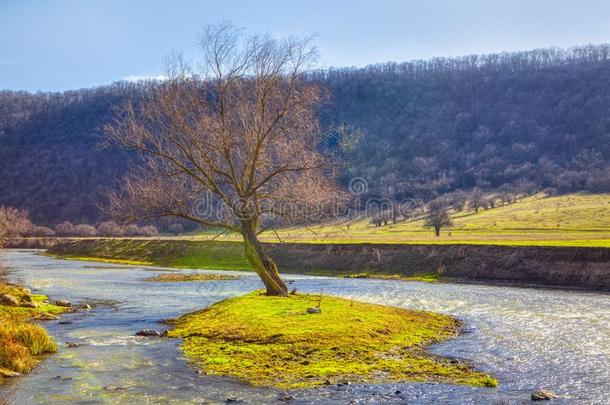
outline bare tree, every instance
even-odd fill
[[[483,205],[483,201],[484,197],[483,193],[480,188],[476,188],[472,191],[470,201],[470,207],[476,211],[474,212],[478,212],[479,210]]]
[[[67,221],[65,221],[55,226],[55,231],[57,235],[64,236],[70,236],[74,234],[74,226],[71,222]]]
[[[453,223],[445,207],[439,204],[435,204],[430,207],[429,212],[424,222],[424,228],[432,228],[435,232],[435,236],[439,237],[440,235],[441,228],[453,226]]]
[[[460,212],[464,210],[468,199],[468,194],[461,190],[456,190],[448,195],[448,200],[447,202],[451,208],[453,208],[456,212]]]
[[[16,209],[16,208],[0,206],[0,247],[2,246],[7,238],[17,237],[26,234],[33,226],[29,218],[29,215],[27,211]]]
[[[96,235],[97,231],[95,227],[91,225],[87,224],[81,224],[74,226],[73,233],[75,236],[86,237],[91,237]]]
[[[27,231],[27,236],[38,237],[50,237],[55,235],[55,233],[51,228],[43,226],[33,226]]]
[[[278,40],[265,36],[246,37],[228,24],[206,28],[200,38],[201,59],[196,68],[189,66],[179,57],[172,58],[168,71],[169,79],[161,83],[151,83],[142,99],[130,102],[119,112],[115,121],[105,128],[109,138],[123,146],[137,151],[142,164],[126,177],[122,191],[110,194],[111,212],[118,218],[141,219],[159,217],[176,217],[211,227],[219,227],[242,235],[248,260],[263,282],[269,295],[286,295],[288,290],[273,261],[265,252],[257,236],[267,228],[266,218],[279,217],[291,221],[310,212],[303,208],[318,205],[334,194],[336,189],[326,170],[328,161],[318,150],[320,131],[316,111],[322,97],[318,87],[304,81],[304,74],[315,60],[316,54],[306,40],[289,39]]]

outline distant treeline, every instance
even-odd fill
[[[390,63],[360,68],[331,69],[312,73],[308,78],[329,91],[329,101],[319,115],[331,135],[324,147],[340,152],[347,163],[340,179],[346,186],[354,176],[367,179],[369,195],[400,200],[409,197],[427,201],[451,191],[477,189],[490,190],[507,189],[516,184],[561,192],[582,191],[601,192],[610,191],[610,45],[571,48],[435,59],[398,64]],[[109,86],[55,93],[0,92],[0,204],[28,209],[34,222],[53,226],[66,220],[78,223],[98,223],[102,220],[99,207],[104,204],[104,191],[120,178],[128,163],[129,155],[114,148],[100,148],[100,127],[111,119],[113,107],[130,98],[137,99],[141,86],[134,83],[116,83]]]

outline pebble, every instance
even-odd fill
[[[113,391],[120,391],[125,390],[125,387],[117,386],[106,386],[102,388],[104,389],[104,390],[112,392]]]

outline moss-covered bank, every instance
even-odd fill
[[[457,361],[427,354],[424,350],[427,345],[456,337],[459,322],[451,317],[432,313],[363,303],[329,296],[309,295],[293,295],[286,297],[270,297],[256,291],[248,295],[225,300],[203,310],[183,316],[172,322],[175,326],[169,336],[183,338],[182,347],[187,357],[195,362],[205,373],[237,377],[253,385],[287,388],[309,387],[345,381],[367,383],[393,382],[398,381],[439,382],[492,387],[497,385],[497,380]],[[319,308],[321,313],[309,313],[307,308]]]
[[[40,355],[56,351],[56,345],[52,338],[48,335],[45,329],[36,324],[29,323],[30,320],[38,320],[55,319],[58,314],[63,313],[67,309],[47,303],[47,296],[31,294],[27,289],[12,284],[0,283],[0,294],[3,298],[0,304],[0,385],[3,381],[3,377],[12,376],[31,371],[38,362]]]
[[[176,272],[172,273],[164,273],[151,277],[144,279],[144,281],[159,282],[181,282],[204,281],[223,281],[234,280],[239,279],[239,277],[230,275],[222,274],[196,273],[189,273]]]
[[[473,281],[492,284],[507,283],[518,285],[543,285],[602,290],[610,290],[610,249],[600,248],[451,245],[363,244],[265,243],[264,247],[277,263],[281,272],[319,275],[392,278],[433,281],[440,279]],[[250,270],[242,243],[221,241],[94,239],[61,242],[49,250],[49,254],[67,258],[110,261],[126,264],[149,264],[179,268],[234,270]]]
[[[84,239],[82,240],[65,240],[48,250],[48,254],[62,257],[83,260],[102,261],[122,264],[151,265],[180,268],[231,270],[247,270],[251,269],[244,252],[243,244],[236,242],[195,242],[176,240],[109,239]]]

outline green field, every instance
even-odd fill
[[[423,229],[423,217],[375,228],[368,220],[362,220],[306,227],[297,227],[280,230],[277,237],[274,232],[267,232],[260,237],[267,242],[278,242],[278,237],[286,242],[349,243],[373,242],[378,243],[445,244],[486,244],[509,245],[610,247],[610,194],[571,194],[557,197],[547,197],[541,194],[525,198],[515,203],[486,210],[452,213],[454,226],[443,230],[440,237],[436,238],[431,230]]]
[[[610,246],[610,194],[596,195],[573,194],[559,197],[532,196],[515,203],[475,213],[471,211],[454,214],[454,227],[441,233],[440,237],[435,237],[433,232],[422,228],[423,218],[376,227],[364,220],[354,221],[348,224],[328,224],[305,228],[278,229],[279,238],[285,243],[268,245],[269,253],[280,266],[283,273],[293,273],[331,276],[396,278],[431,282],[450,279],[444,266],[453,270],[455,277],[476,278],[477,268],[485,263],[497,269],[510,267],[516,274],[525,269],[512,262],[516,256],[525,257],[527,249],[515,249],[520,246],[539,246],[529,259],[548,269],[546,273],[537,275],[536,283],[555,285],[568,285],[550,274],[558,266],[573,272],[581,286],[599,288],[576,267],[584,268],[605,254]],[[48,254],[63,258],[194,269],[250,270],[239,235],[228,235],[212,240],[216,235],[210,233],[177,237],[113,239],[109,238],[65,240],[48,250]],[[566,253],[565,263],[548,259],[549,248],[557,248],[554,257]],[[464,260],[460,253],[465,247],[460,245],[482,245],[469,247],[473,260]],[[278,242],[278,237],[272,232],[261,235],[265,242]],[[514,274],[513,281],[527,283],[533,280]],[[582,254],[579,265],[573,258]],[[575,252],[567,247],[583,248]],[[404,251],[400,248],[396,244],[406,245]],[[433,244],[445,245],[441,250]],[[499,251],[492,245],[499,245]]]

